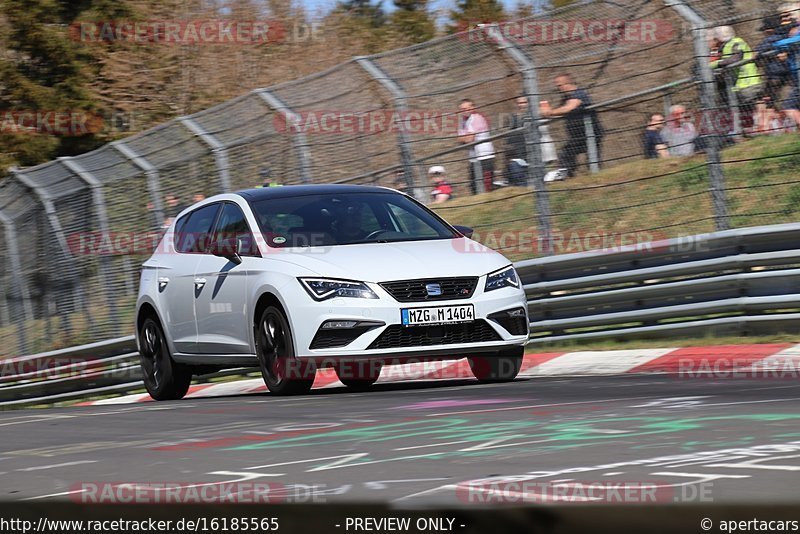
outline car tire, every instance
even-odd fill
[[[469,364],[473,374],[481,383],[489,383],[506,382],[514,380],[517,376],[521,368],[524,351],[524,347],[519,347],[490,356],[474,356],[468,358]]]
[[[175,400],[183,398],[187,392],[191,383],[192,375],[191,367],[175,362],[172,358],[161,326],[155,318],[148,317],[143,322],[139,332],[140,348],[140,363],[144,385],[151,397],[156,401]]]
[[[255,334],[256,350],[263,379],[270,392],[277,395],[294,395],[308,393],[313,385],[315,374],[315,368],[306,362],[302,362],[296,359],[294,346],[289,325],[284,313],[278,308],[274,306],[268,306],[262,313],[257,324]]]
[[[378,380],[383,366],[382,362],[366,361],[356,361],[354,362],[343,362],[335,367],[338,379],[347,387],[356,390],[366,390]]]

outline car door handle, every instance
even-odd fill
[[[204,278],[195,278],[194,281],[195,286],[197,289],[201,289],[206,283],[206,279]]]

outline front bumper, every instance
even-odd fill
[[[334,358],[356,359],[369,358],[381,359],[410,357],[438,359],[465,356],[478,353],[501,352],[505,349],[524,345],[528,338],[526,327],[524,334],[512,334],[497,321],[489,318],[493,314],[516,308],[525,310],[524,322],[527,326],[527,305],[524,293],[521,289],[507,287],[486,293],[482,290],[486,277],[482,277],[474,294],[468,299],[439,300],[434,302],[398,302],[378,284],[368,283],[369,287],[378,295],[379,299],[336,298],[320,302],[313,301],[298,284],[299,291],[290,312],[298,358],[323,359]],[[481,324],[481,333],[472,335],[467,327],[450,328],[453,332],[452,336],[445,335],[439,343],[418,335],[412,336],[414,340],[425,339],[424,344],[414,344],[407,346],[388,346],[387,337],[405,335],[401,321],[401,309],[472,304],[475,312],[475,325]],[[325,348],[310,348],[320,346],[319,338],[314,342],[321,325],[327,321],[355,321],[364,326],[355,339],[344,346]]]

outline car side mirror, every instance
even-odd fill
[[[474,232],[473,228],[465,226],[459,225],[454,225],[453,227],[460,233],[465,237],[470,238],[472,238]]]
[[[237,265],[241,264],[242,260],[239,252],[238,239],[234,238],[229,238],[218,241],[212,241],[209,247],[209,252],[215,256],[227,259]]]

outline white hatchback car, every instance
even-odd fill
[[[377,379],[383,364],[468,357],[473,374],[481,381],[511,380],[518,374],[528,333],[527,301],[516,272],[507,258],[470,240],[471,229],[452,226],[405,194],[378,186],[310,185],[255,189],[211,197],[183,211],[168,229],[154,254],[143,265],[136,314],[136,331],[145,386],[154,400],[179,399],[187,392],[192,376],[230,367],[259,366],[269,391],[282,395],[309,391],[317,368],[333,367],[346,386],[367,387]]]

